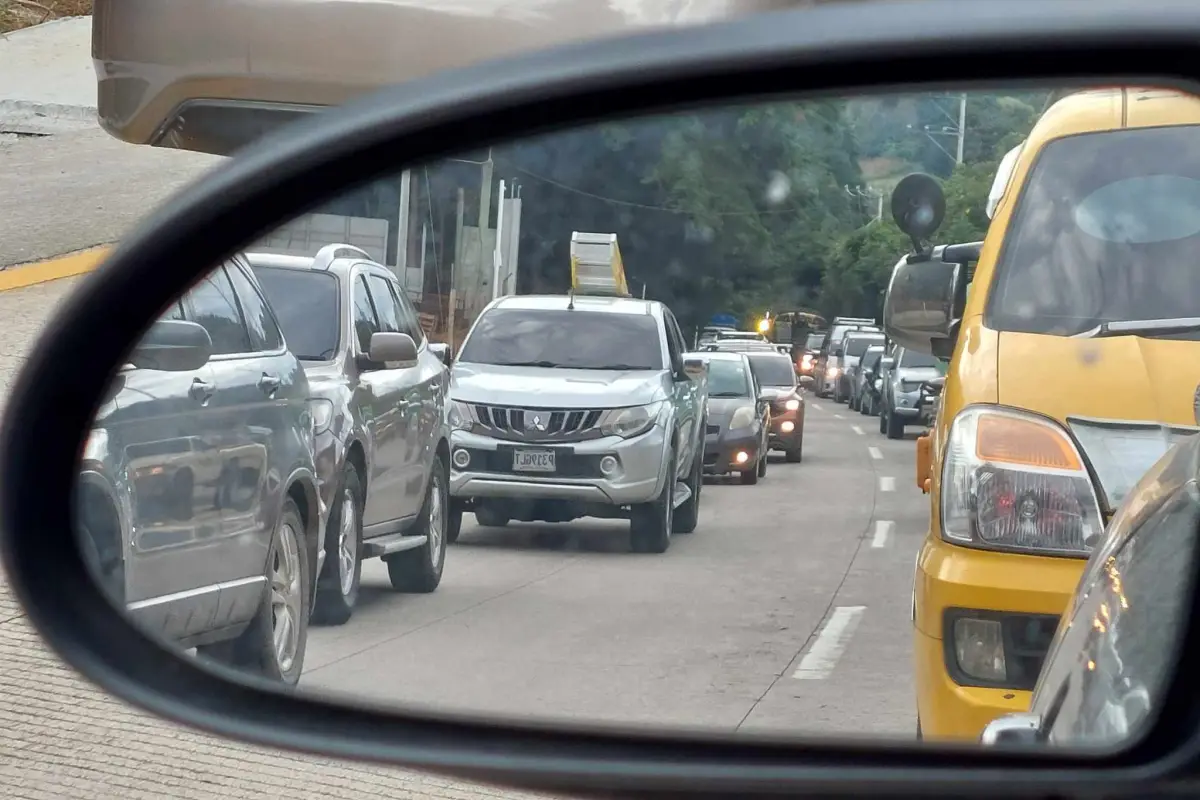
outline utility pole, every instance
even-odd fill
[[[965,126],[966,122],[966,113],[967,93],[962,93],[960,97],[957,130],[957,148],[956,163],[960,165],[963,163],[964,155]]]
[[[490,210],[494,163],[492,157],[492,151],[489,147],[487,160],[483,162],[482,167],[478,229],[480,239],[479,258],[479,273],[481,277],[487,273],[486,257],[487,253],[485,235],[490,219]],[[493,297],[497,296],[497,289],[493,285],[492,290]],[[498,228],[496,234],[498,241],[499,235]]]

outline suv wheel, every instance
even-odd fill
[[[887,434],[887,420],[888,414],[886,404],[881,409],[879,413],[879,434]]]
[[[363,492],[360,478],[354,466],[348,463],[344,468],[337,503],[329,518],[325,539],[326,559],[317,590],[313,621],[319,624],[342,625],[350,619],[359,593],[362,566],[361,561]]]
[[[474,512],[478,525],[486,527],[503,527],[507,525],[510,518],[489,505],[480,505],[477,500],[477,504]]]
[[[797,463],[802,461],[803,441],[803,432],[797,440],[794,447],[784,452],[787,463]]]
[[[632,551],[640,553],[663,553],[669,548],[674,515],[673,498],[675,467],[675,456],[672,454],[663,488],[659,496],[651,502],[633,505],[631,509],[630,526]]]
[[[905,427],[904,421],[900,416],[889,410],[886,415],[886,434],[888,439],[899,439],[903,438]]]
[[[448,523],[451,516],[448,487],[448,471],[442,456],[436,455],[434,460],[423,506],[417,523],[412,531],[412,535],[426,535],[426,543],[417,548],[388,555],[384,557],[392,587],[398,591],[416,593],[430,593],[436,590],[442,577],[446,552]]]
[[[767,475],[768,461],[768,453],[764,445],[764,448],[762,454],[757,466],[757,475],[759,478],[763,478]]]
[[[262,602],[250,624],[243,633],[231,641],[199,647],[197,652],[237,669],[248,671],[293,687],[299,682],[306,649],[308,626],[308,552],[304,540],[304,525],[294,500],[287,498],[275,530],[267,563],[267,585]]]
[[[697,525],[701,490],[703,485],[703,451],[700,447],[695,453],[693,459],[693,466],[686,483],[691,492],[689,497],[674,513],[672,527],[673,533],[688,534],[693,533]]]

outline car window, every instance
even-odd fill
[[[212,341],[212,355],[248,353],[252,351],[249,333],[245,325],[234,289],[224,268],[215,270],[197,284],[188,294],[185,301],[188,308],[188,318],[205,327]]]
[[[372,334],[381,330],[375,308],[372,302],[365,277],[361,275],[354,280],[352,294],[355,332],[358,342],[360,352],[365,354],[369,351]]]
[[[790,359],[784,356],[761,354],[750,354],[749,358],[755,378],[760,385],[774,387],[794,387],[796,383],[795,369]]]
[[[749,372],[741,359],[724,358],[718,359],[709,359],[708,383],[709,397],[722,398],[736,397],[747,398],[753,396],[753,387]]]
[[[399,312],[403,332],[408,333],[419,348],[424,341],[425,335],[420,323],[420,318],[404,290],[398,287],[396,283],[388,281],[390,290]]]
[[[408,333],[402,318],[400,307],[398,301],[393,292],[389,281],[377,275],[367,275],[371,299],[377,313],[381,332]]]
[[[869,346],[882,342],[882,337],[853,337],[846,340],[845,355],[852,357],[858,357],[865,353]]]
[[[264,266],[255,266],[255,274],[278,319],[288,346],[301,360],[327,360],[335,356],[340,345],[340,311],[338,278],[327,272]]]
[[[238,265],[230,265],[227,269],[230,278],[235,287],[250,336],[251,345],[256,352],[272,352],[280,349],[283,343],[283,336],[269,306],[258,289]]]
[[[906,349],[902,353],[898,362],[898,366],[909,368],[930,368],[937,367],[940,362],[936,357],[930,354],[921,353]]]
[[[497,365],[536,365],[595,370],[664,370],[658,322],[651,315],[585,311],[578,307],[574,310],[551,309],[494,308],[482,314],[463,346],[457,361]]]
[[[666,329],[669,352],[669,356],[673,367],[677,369],[682,367],[683,353],[686,348],[680,331],[673,315],[669,310],[664,310],[664,322]]]

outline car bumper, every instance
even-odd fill
[[[1002,714],[1027,710],[1033,684],[1060,615],[1064,613],[1086,562],[1082,559],[1052,558],[974,550],[927,539],[918,556],[913,593],[914,651],[914,680],[923,737],[977,741],[984,725]],[[955,661],[952,630],[946,630],[945,621],[948,609],[954,615],[987,619],[1004,619],[1038,635],[1004,653],[1011,672],[1024,674],[1022,679],[989,683],[966,676]]]
[[[796,416],[773,420],[768,437],[768,448],[772,450],[793,450],[801,443],[803,434],[803,416]],[[790,422],[792,426],[790,431],[783,430],[784,424]]]
[[[918,404],[920,394],[919,390],[908,392],[895,392],[892,412],[901,417],[916,419],[920,416],[920,410]]]
[[[759,434],[750,433],[743,435],[708,436],[705,442],[703,472],[714,475],[745,471],[756,467],[761,445]],[[743,453],[747,456],[743,462],[736,460],[739,453]]]
[[[484,498],[506,498],[536,500],[556,500],[619,506],[649,502],[660,495],[668,446],[664,428],[657,425],[646,433],[631,439],[613,436],[588,441],[559,444],[523,444],[463,431],[454,431],[451,436],[451,463],[450,492],[452,497],[463,499]],[[514,453],[518,451],[554,451],[555,469],[554,473],[520,471],[513,468]],[[616,461],[616,468],[607,474],[602,471],[602,463],[608,456]],[[460,466],[460,450],[471,455],[468,465]]]

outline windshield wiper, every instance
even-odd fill
[[[709,398],[745,398],[747,395],[735,392],[719,392],[717,393],[710,393]]]
[[[1200,331],[1200,317],[1172,318],[1140,320],[1125,320],[1104,322],[1091,329],[1075,335],[1071,338],[1101,338],[1131,335],[1135,336],[1159,334],[1160,335],[1195,332]]]
[[[567,366],[559,363],[547,360],[540,361],[504,362],[497,362],[492,365],[494,366],[521,367],[561,368]]]
[[[643,371],[653,369],[644,365],[614,364],[591,366],[577,366],[571,367],[577,369],[607,371]]]

